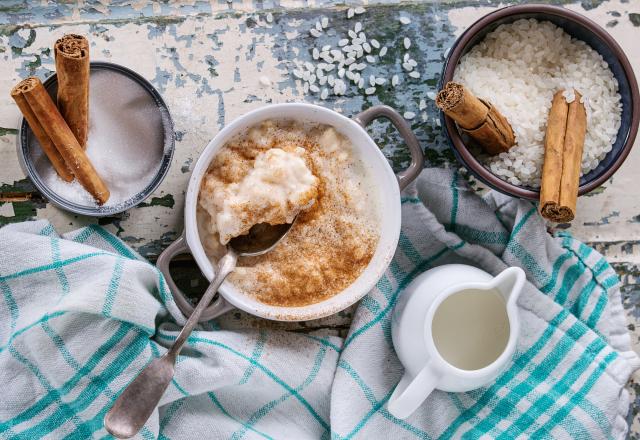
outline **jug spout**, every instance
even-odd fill
[[[518,267],[511,267],[506,269],[496,276],[491,284],[501,293],[506,303],[515,303],[515,302],[520,294],[525,282],[526,278],[524,271]]]

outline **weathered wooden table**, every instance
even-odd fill
[[[412,122],[431,165],[445,166],[454,162],[435,118],[437,113],[432,100],[446,50],[467,25],[496,7],[492,0],[477,2],[449,2],[369,4],[364,13],[347,20],[347,8],[359,5],[327,0],[165,0],[157,3],[145,0],[100,0],[53,2],[34,0],[6,0],[0,3],[0,90],[4,91],[0,96],[0,225],[35,218],[48,218],[61,233],[93,222],[104,226],[152,261],[181,232],[184,193],[193,163],[209,140],[228,122],[254,108],[272,102],[303,101],[320,103],[350,116],[373,104],[383,103],[418,114]],[[123,64],[143,75],[158,88],[171,109],[176,131],[176,149],[170,173],[154,195],[142,205],[119,216],[97,219],[73,215],[51,206],[33,187],[21,171],[15,151],[17,129],[20,116],[7,91],[21,78],[32,74],[44,79],[53,72],[52,42],[69,31],[90,36],[92,58]],[[422,78],[404,81],[395,89],[386,88],[371,96],[351,90],[344,96],[321,100],[317,94],[304,93],[300,82],[295,82],[291,74],[295,61],[311,59],[310,49],[316,42],[308,31],[322,15],[329,19],[328,36],[343,34],[359,20],[367,32],[394,51],[406,35],[413,41],[412,52]],[[640,148],[635,149],[617,174],[602,187],[579,200],[578,217],[571,225],[571,232],[603,253],[617,270],[623,281],[623,299],[633,340],[640,352],[640,199],[637,193],[637,170],[640,166]],[[580,12],[605,27],[621,44],[636,69],[640,73],[640,0],[585,0],[564,6]],[[276,326],[296,331],[309,331],[321,328],[344,333],[350,324],[351,310],[321,320],[297,324],[272,323],[234,311],[223,318],[232,326]],[[374,134],[394,165],[400,166],[408,157],[389,126],[374,125]],[[176,270],[184,288],[192,292],[202,291],[204,282],[190,260],[177,261]],[[629,416],[632,438],[640,438],[640,375],[627,386],[635,398]],[[402,70],[395,55],[376,69],[389,78]],[[403,26],[398,19],[400,13],[412,21]],[[427,101],[427,109],[418,108],[421,99]]]

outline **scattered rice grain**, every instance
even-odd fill
[[[259,80],[260,84],[264,87],[268,87],[271,86],[271,81],[268,77],[264,76],[261,76]]]

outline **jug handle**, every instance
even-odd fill
[[[400,419],[404,419],[410,416],[424,401],[435,389],[442,375],[434,366],[432,361],[429,361],[417,375],[413,378],[406,372],[396,387],[389,400],[388,405],[389,412],[394,416]]]

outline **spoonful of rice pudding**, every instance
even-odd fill
[[[291,223],[298,214],[312,206],[318,195],[318,178],[311,173],[304,160],[305,149],[298,147],[289,152],[279,148],[272,148],[257,155],[252,167],[241,181],[216,189],[210,199],[201,199],[201,204],[215,220],[214,225],[217,229],[221,244],[226,245],[232,238],[247,234],[253,226],[262,223],[273,225]]]
[[[275,147],[257,155],[253,167],[240,182],[228,186],[226,191],[217,192],[211,201],[216,211],[216,223],[222,244],[226,245],[226,254],[219,260],[215,276],[170,349],[163,356],[152,361],[121,394],[105,417],[105,427],[110,433],[120,438],[130,438],[140,430],[158,404],[174,374],[176,358],[224,279],[235,269],[238,257],[252,257],[262,255],[270,251],[287,235],[299,213],[313,205],[318,194],[318,180],[307,167],[302,157],[305,150],[301,148],[288,152]]]

